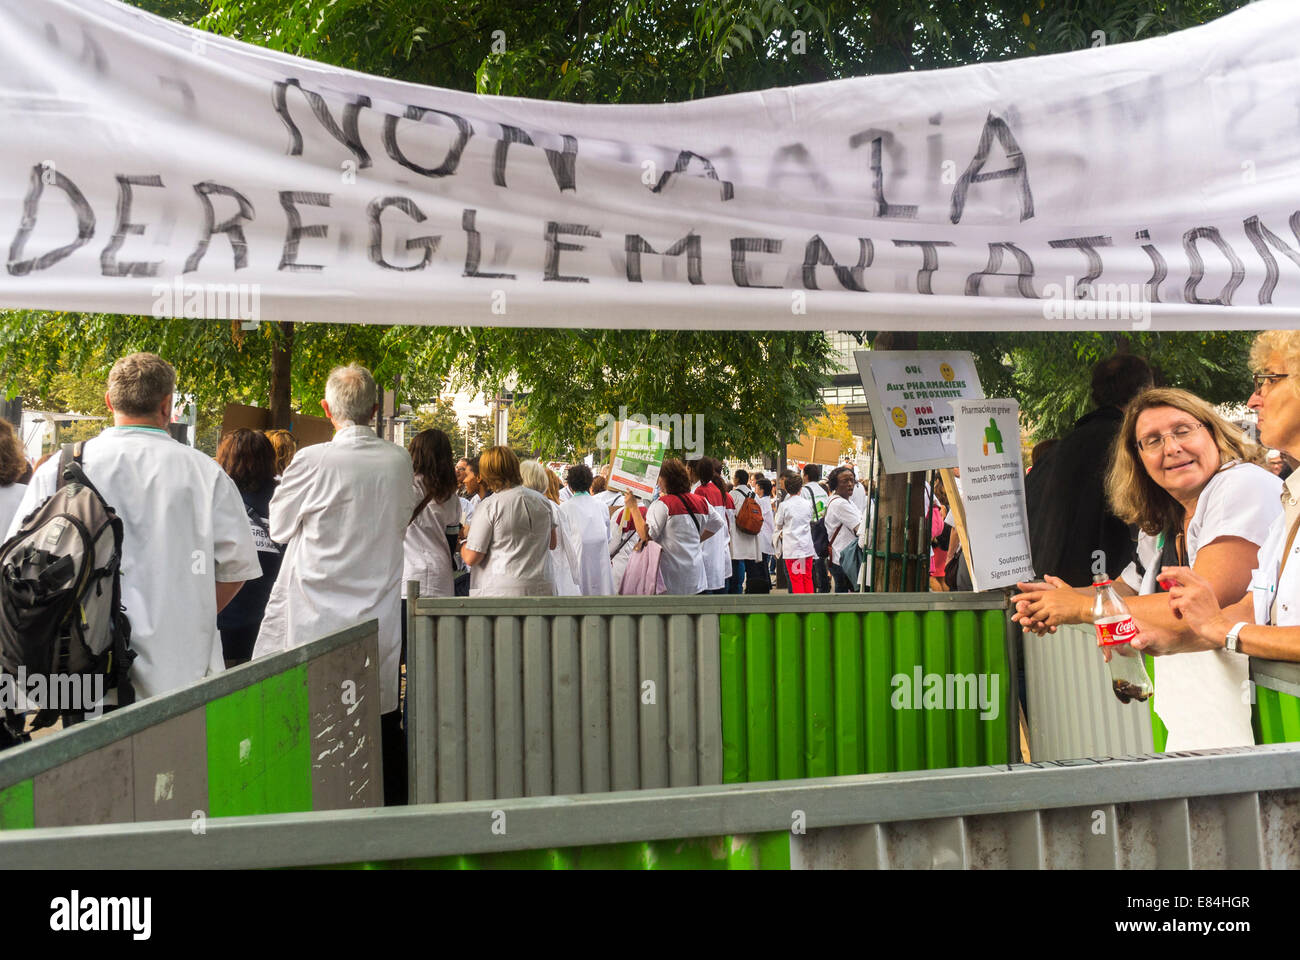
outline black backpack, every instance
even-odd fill
[[[809,498],[812,502],[811,536],[815,553],[819,559],[828,560],[830,553],[830,543],[825,524],[825,508],[823,507],[819,517],[819,510],[820,502],[814,493],[809,489]]]
[[[83,444],[62,446],[57,490],[26,518],[16,534],[0,547],[0,671],[17,677],[21,667],[27,676],[44,675],[49,693],[70,688],[53,680],[56,675],[104,675],[103,690],[117,689],[119,707],[135,701],[127,673],[136,655],[130,648],[130,626],[121,603],[120,574],[123,534],[122,521],[86,477],[82,467]],[[36,714],[32,729],[50,726],[62,716],[66,725],[80,721],[82,712],[64,703],[53,705],[46,703]],[[22,718],[7,708],[4,715],[9,734],[22,740]]]

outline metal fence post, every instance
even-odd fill
[[[408,771],[408,803],[430,803],[436,801],[435,774],[437,766],[436,748],[435,661],[433,642],[433,618],[415,614],[419,598],[419,583],[413,580],[407,582],[406,621],[407,645],[405,730],[407,739]]]

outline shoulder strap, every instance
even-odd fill
[[[701,531],[700,521],[696,519],[696,515],[689,502],[682,494],[675,494],[681,501],[697,530],[697,536]]]

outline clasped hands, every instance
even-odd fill
[[[1018,593],[1011,597],[1016,609],[1011,619],[1024,629],[1040,636],[1055,632],[1060,624],[1090,622],[1092,603],[1090,598],[1074,590],[1060,578],[1046,575],[1041,582],[1017,583]],[[1175,619],[1184,620],[1203,640],[1220,647],[1228,626],[1212,584],[1186,566],[1162,567],[1158,580],[1168,592],[1169,607]],[[1134,639],[1132,648],[1157,653],[1160,645],[1160,631],[1148,631]]]

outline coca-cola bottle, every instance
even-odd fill
[[[1108,648],[1111,654],[1109,665],[1114,695],[1125,704],[1132,700],[1145,701],[1154,693],[1154,685],[1145,668],[1141,653],[1131,647],[1132,640],[1138,636],[1139,631],[1125,603],[1113,587],[1109,579],[1099,578],[1093,582],[1096,592],[1093,608],[1093,619],[1097,632],[1099,645]]]

